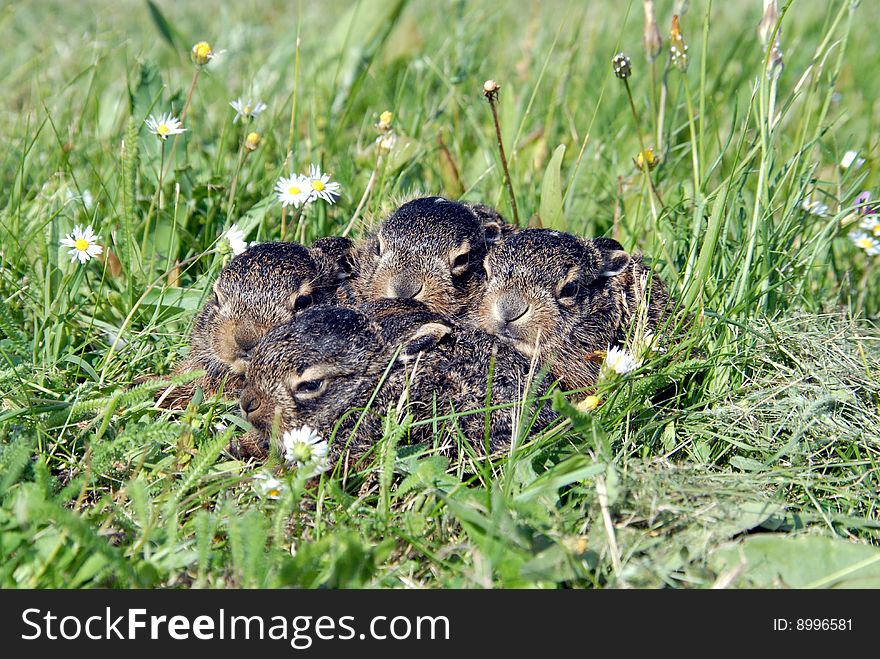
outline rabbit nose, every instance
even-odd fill
[[[423,284],[413,275],[409,273],[403,273],[394,276],[389,282],[387,292],[387,297],[392,298],[411,299],[416,298],[423,288]]]
[[[241,393],[240,404],[241,408],[246,418],[250,421],[250,416],[258,410],[261,406],[261,402],[258,396],[250,390],[246,389]]]
[[[237,352],[237,356],[241,358],[248,358],[251,352],[258,342],[258,338],[251,336],[236,336],[235,341],[238,349]]]
[[[511,323],[519,319],[526,314],[529,309],[528,302],[522,297],[513,293],[507,292],[498,297],[495,303],[495,313],[500,320],[506,323]]]

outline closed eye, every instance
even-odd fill
[[[302,380],[296,384],[292,392],[294,398],[299,401],[303,402],[319,398],[326,390],[328,383],[326,379],[315,379],[313,380]]]
[[[308,381],[303,381],[297,384],[295,392],[296,395],[305,394],[310,394],[319,392],[324,384],[324,380],[306,380]]]
[[[317,364],[307,368],[298,376],[292,374],[287,383],[288,390],[294,399],[301,402],[317,399],[324,394],[333,378],[340,374],[338,368],[328,364]]]

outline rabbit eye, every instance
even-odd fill
[[[310,380],[299,383],[296,390],[296,393],[313,393],[319,391],[321,387],[323,381],[319,380]]]
[[[577,282],[573,281],[570,281],[562,287],[558,295],[559,298],[567,298],[574,297],[578,292],[579,288]]]
[[[310,295],[301,295],[296,298],[293,309],[296,312],[300,311],[313,304],[313,297]]]
[[[453,268],[461,268],[467,266],[469,262],[469,252],[464,252],[466,253],[461,254],[454,259],[453,264]]]
[[[293,393],[294,397],[301,400],[308,400],[320,396],[326,388],[326,379],[315,379],[313,380],[303,380],[296,384]]]
[[[382,252],[382,247],[381,242],[378,238],[374,244],[374,253],[377,257],[381,256]]]

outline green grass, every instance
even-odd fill
[[[879,45],[869,27],[871,8],[844,1],[789,3],[781,25],[785,70],[775,83],[764,75],[765,52],[756,36],[762,3],[693,2],[681,21],[691,60],[687,73],[666,66],[671,2],[657,2],[665,50],[651,68],[641,47],[642,3],[551,2],[538,14],[530,3],[377,1],[347,4],[261,3],[17,3],[0,9],[2,79],[0,177],[0,585],[7,587],[301,586],[442,587],[656,587],[877,585],[880,578],[880,355],[878,262],[847,239],[856,195],[876,185]],[[262,468],[230,460],[222,450],[239,427],[234,401],[198,400],[182,413],[160,412],[153,405],[154,388],[131,385],[143,374],[167,374],[185,352],[188,324],[227,257],[219,237],[235,221],[252,241],[294,237],[297,222],[274,201],[276,177],[318,162],[344,186],[340,203],[313,207],[302,224],[305,240],[342,232],[374,177],[362,216],[368,221],[413,192],[442,193],[497,205],[510,216],[490,110],[480,92],[487,77],[501,81],[499,116],[520,216],[585,235],[614,235],[629,249],[641,251],[698,320],[681,347],[601,391],[603,406],[586,416],[556,401],[570,418],[563,432],[546,433],[491,461],[450,463],[398,442],[405,430],[390,418],[373,463],[356,473],[326,475],[316,485],[289,474],[284,497],[266,501],[255,494],[252,479]],[[182,110],[195,72],[188,49],[204,38],[224,52],[198,76],[185,124],[188,132],[164,153],[142,123],[148,114]],[[72,264],[58,242],[75,224],[92,224],[118,260]],[[237,172],[244,129],[232,121],[231,99],[250,94],[270,106],[251,126],[264,139]],[[374,125],[383,110],[393,110],[398,143],[377,166]],[[662,204],[631,160],[639,153],[640,136],[663,157],[652,175]],[[619,49],[631,56],[636,128],[624,86],[611,72],[611,58]],[[843,171],[836,165],[849,148],[868,160],[861,168]],[[807,196],[829,205],[824,218],[801,209]]]

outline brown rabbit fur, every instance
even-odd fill
[[[491,362],[495,364],[491,384],[491,405],[519,402],[530,377],[529,362],[517,353],[478,330],[456,326],[448,317],[428,311],[424,305],[411,300],[383,300],[360,311],[341,307],[315,307],[300,314],[294,320],[269,332],[255,349],[240,400],[242,412],[267,443],[276,423],[281,432],[309,425],[328,440],[340,422],[330,448],[333,459],[347,452],[350,459],[364,455],[382,435],[383,414],[403,403],[416,420],[432,418],[434,414],[459,413],[485,408]],[[454,456],[457,446],[452,436],[459,431],[478,455],[509,447],[516,427],[513,406],[491,412],[488,445],[484,441],[486,417],[484,411],[447,420],[441,450]],[[433,435],[430,423],[411,428],[410,441],[431,443]],[[548,404],[541,403],[532,427],[541,429],[555,418]],[[533,395],[546,394],[547,385],[537,382]],[[527,407],[521,417],[527,428],[533,412]],[[369,412],[362,417],[361,413],[375,393]]]
[[[655,333],[662,326],[672,307],[666,287],[637,256],[629,256],[617,241],[607,238],[585,239],[549,229],[527,229],[507,237],[496,245],[486,259],[487,284],[482,299],[472,311],[472,321],[530,358],[537,356],[551,371],[565,389],[580,389],[596,384],[602,359],[595,354],[611,346],[623,344],[632,329],[641,300],[649,302],[644,330]]]
[[[486,280],[482,262],[492,243],[513,230],[493,208],[480,204],[467,204],[436,197],[420,197],[404,203],[362,240],[354,250],[352,277],[350,287],[354,300],[362,302],[385,298],[416,299],[424,303],[431,311],[453,315],[462,313],[479,294]]]
[[[322,246],[322,241],[348,240],[331,238],[319,240],[311,250],[296,243],[272,242],[254,245],[232,259],[223,269],[214,284],[211,295],[194,319],[190,336],[190,353],[174,372],[180,373],[204,369],[206,375],[173,395],[179,406],[187,402],[198,386],[209,396],[222,391],[237,397],[244,380],[244,372],[252,349],[269,329],[292,319],[296,313],[309,306],[331,300],[338,282],[347,275],[339,270],[338,246],[334,243]],[[325,246],[332,246],[334,251],[325,250]]]

